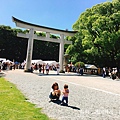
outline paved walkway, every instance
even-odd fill
[[[40,75],[36,72],[33,74],[29,73],[25,73],[21,70],[17,70],[13,71],[9,71],[6,73],[6,77],[10,82],[14,83],[21,92],[28,98],[30,102],[34,103],[38,107],[43,108],[43,112],[49,116],[51,118],[59,120],[120,120],[120,81],[114,81],[110,79],[96,76],[79,76],[75,73],[62,74],[58,75],[57,76],[55,72],[50,72],[50,75]],[[69,106],[62,106],[57,103],[49,102],[49,98],[48,98],[51,87],[51,86],[54,82],[58,82],[61,90],[63,89],[64,84],[68,84],[69,86],[70,91],[69,98]]]

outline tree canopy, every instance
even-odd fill
[[[89,63],[94,64],[101,67],[105,66],[110,67],[116,66],[120,67],[120,23],[120,0],[114,0],[111,2],[107,2],[100,4],[95,5],[97,6],[93,6],[93,7],[88,9],[80,15],[79,19],[77,20],[73,26],[73,29],[78,31],[78,32],[75,36],[71,38],[69,36],[69,39],[73,41],[73,45],[71,45],[67,48],[66,53],[70,55],[71,55],[71,60],[74,62],[82,61],[85,63]]]
[[[0,27],[0,58],[4,58],[17,61],[21,62],[25,60],[26,59],[27,49],[28,39],[24,38],[17,37],[17,33],[19,32],[20,33],[26,33],[30,32],[28,30],[16,29],[12,29],[11,27],[2,25]],[[54,43],[37,40],[34,40],[33,53],[33,59],[51,60],[55,60],[58,61],[59,57],[59,45],[58,43]],[[40,36],[44,36],[47,34],[39,32],[35,32],[36,35]],[[54,35],[50,35],[50,37],[54,38],[58,38],[58,37]]]

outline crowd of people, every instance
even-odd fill
[[[120,76],[119,72],[117,68],[110,68],[108,69],[104,67],[103,70],[103,77],[104,79],[107,75],[108,76],[114,80],[117,78],[120,78]]]
[[[14,62],[6,62],[0,61],[0,73],[2,69],[3,70],[10,70],[14,69],[15,71],[16,65]]]
[[[48,62],[45,66],[45,64],[40,64],[32,63],[31,68],[32,73],[34,70],[39,70],[39,73],[43,73],[44,74],[46,70],[46,74],[48,75],[49,74],[49,70],[53,70],[57,72],[57,75],[59,75],[60,68],[59,64],[56,64],[56,66],[54,65],[49,65]]]
[[[59,64],[53,65],[47,64],[49,63],[45,64],[40,64],[32,63],[31,66],[31,72],[38,70],[40,74],[41,73],[45,74],[45,71],[47,75],[49,74],[49,70],[53,70],[56,71],[57,75],[59,75],[60,69],[60,68]],[[14,62],[9,62],[5,61],[7,62],[1,60],[0,63],[0,73],[2,69],[3,70],[10,70],[21,69],[25,69],[26,62],[19,63],[17,62],[18,63]],[[119,70],[116,68],[109,68],[109,69],[104,67],[102,70],[102,74],[104,79],[107,75],[108,76],[114,80],[117,78],[120,78],[120,70]],[[64,71],[68,72],[72,72],[74,69],[73,65],[70,64],[70,65],[65,68],[66,70]],[[83,75],[83,68],[80,68],[75,71],[75,72],[80,73],[78,74]]]
[[[39,73],[41,73],[45,74],[45,70],[47,75],[49,74],[49,70],[53,70],[57,72],[57,75],[59,75],[59,70],[60,72],[59,68],[60,70],[59,64],[53,65],[49,65],[48,63],[46,64],[40,64],[32,63],[31,66],[31,72],[36,71],[34,70],[39,70]],[[3,70],[10,70],[21,69],[25,69],[26,62],[18,63],[20,62],[6,62],[1,60],[0,63],[0,73],[2,69]]]

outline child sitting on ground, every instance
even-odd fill
[[[58,83],[55,82],[52,86],[52,90],[50,92],[50,96],[49,94],[50,101],[57,100],[59,100],[61,93],[61,91],[59,89]]]
[[[64,104],[64,100],[67,106],[68,104],[68,96],[69,92],[68,85],[65,84],[64,86],[64,90],[61,92],[63,93],[62,102],[61,104]]]

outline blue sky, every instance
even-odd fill
[[[16,28],[15,24],[16,23],[12,22],[12,16],[13,16],[24,21],[40,25],[48,27],[56,28],[66,30],[64,29],[72,30],[72,26],[76,21],[79,17],[82,12],[83,12],[88,8],[90,8],[95,5],[104,2],[108,1],[106,0],[0,0],[0,25],[7,25],[13,27],[11,28]]]

